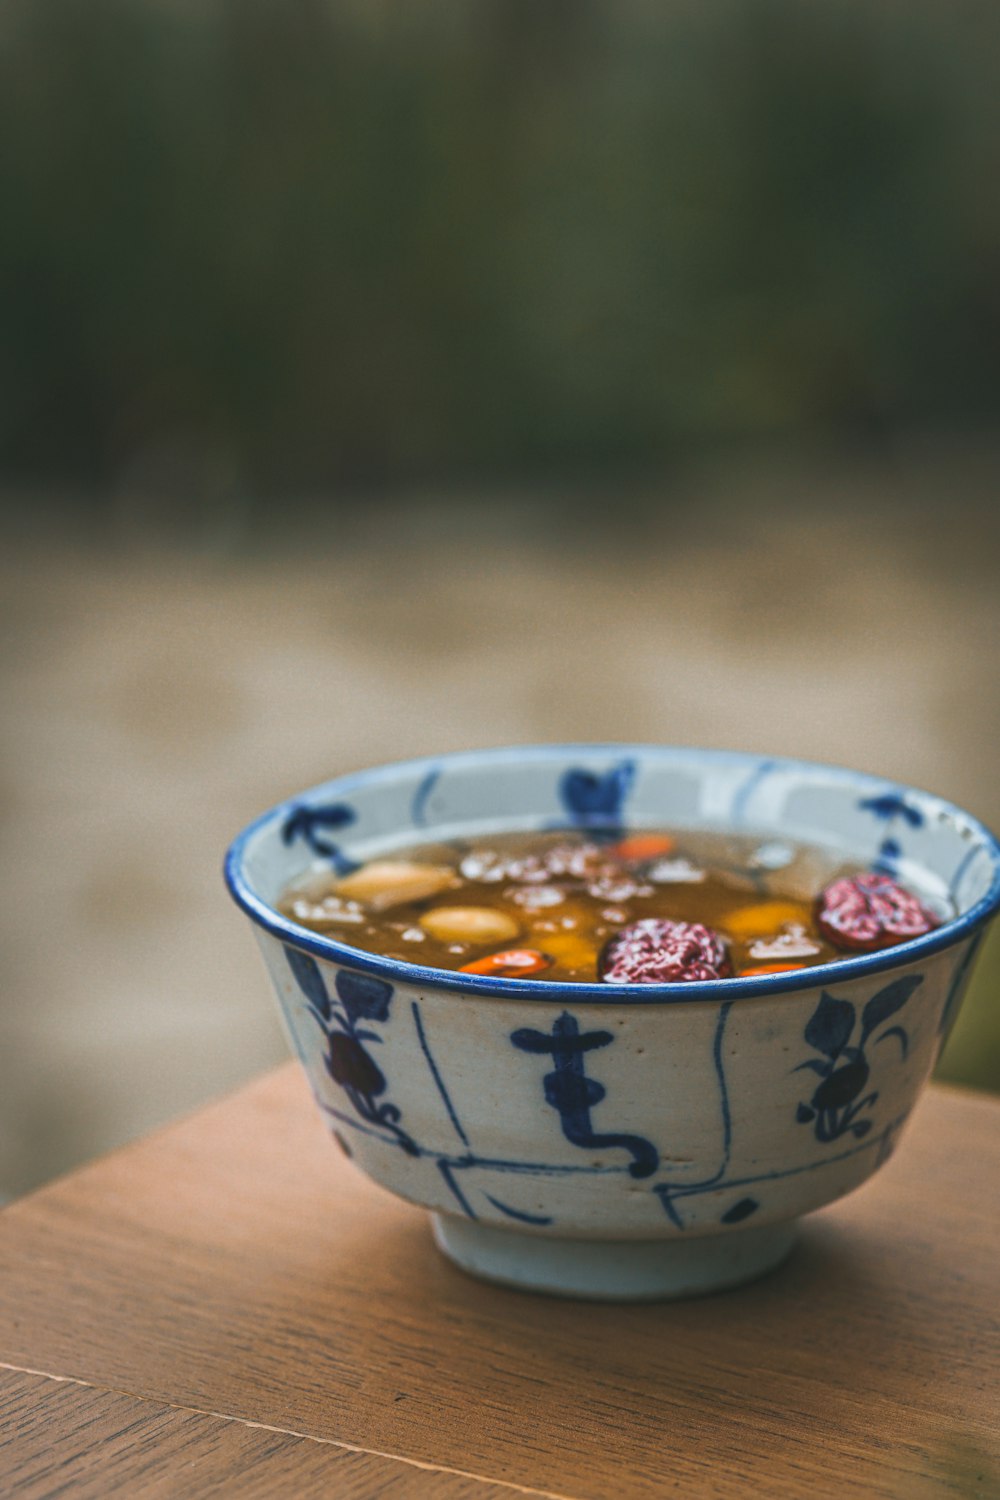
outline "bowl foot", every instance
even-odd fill
[[[759,1277],[777,1266],[788,1255],[797,1233],[795,1220],[705,1237],[663,1240],[582,1240],[521,1233],[447,1215],[433,1214],[434,1237],[440,1250],[462,1269],[478,1277],[524,1289],[561,1296],[601,1300],[655,1300],[693,1296],[732,1287]]]

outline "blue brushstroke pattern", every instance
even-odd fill
[[[316,960],[287,944],[283,944],[283,949],[291,972],[300,990],[305,997],[314,1016],[325,1027],[331,1019],[331,1003],[326,985]]]
[[[653,1174],[659,1165],[659,1155],[654,1145],[644,1137],[625,1133],[595,1133],[590,1111],[606,1097],[606,1087],[586,1075],[583,1058],[585,1053],[611,1044],[614,1040],[612,1033],[605,1031],[581,1033],[576,1018],[564,1011],[554,1022],[551,1035],[525,1028],[517,1030],[510,1037],[513,1045],[524,1052],[553,1056],[554,1070],[542,1078],[545,1100],[559,1115],[564,1135],[573,1145],[590,1150],[621,1147],[634,1157],[628,1169],[633,1178],[644,1178]]]
[[[420,1046],[452,1124],[459,1138],[465,1146],[469,1147],[469,1140],[459,1118],[427,1041],[420,1010],[418,1002],[414,1001],[411,1008]]]
[[[740,1223],[757,1211],[760,1205],[756,1199],[749,1197],[745,1197],[737,1202],[721,1216],[720,1222],[726,1224]]]
[[[871,868],[874,872],[887,875],[894,878],[898,875],[898,863],[903,853],[901,845],[896,839],[887,836],[880,844],[877,857],[872,861]]]
[[[923,975],[909,975],[890,982],[870,998],[862,1010],[860,1036],[852,1046],[858,1015],[854,1004],[824,992],[804,1029],[804,1041],[823,1058],[811,1058],[798,1064],[792,1072],[810,1071],[820,1078],[809,1100],[797,1103],[795,1122],[813,1127],[817,1141],[827,1144],[848,1133],[860,1139],[872,1130],[872,1119],[858,1117],[876,1105],[880,1091],[866,1092],[871,1074],[871,1065],[865,1047],[876,1030],[906,1005],[914,991],[923,983]],[[874,1039],[876,1045],[891,1035],[899,1041],[902,1058],[908,1054],[909,1036],[904,1027],[896,1024]]]
[[[887,1138],[898,1132],[908,1117],[908,1110],[889,1123],[882,1132],[841,1152],[793,1167],[728,1179],[708,1179],[700,1183],[685,1185],[658,1184],[651,1189],[660,1198],[663,1190],[676,1199],[700,1196],[707,1192],[737,1189],[822,1170],[869,1149],[884,1146]],[[555,1163],[484,1157],[468,1154],[453,1157],[418,1147],[417,1156],[434,1159],[440,1170],[454,1192],[457,1188],[451,1175],[453,1171],[479,1167],[492,1172],[549,1176],[623,1176],[628,1174],[627,1166]],[[398,1140],[362,1123],[355,1117],[328,1104],[317,1096],[317,1104],[323,1112],[355,1132],[396,1147],[400,1145]],[[666,1201],[663,1206],[670,1217],[682,1227]]]
[[[752,794],[763,781],[778,768],[778,762],[768,759],[758,764],[743,784],[737,789],[731,805],[730,816],[733,822],[738,824],[744,820],[747,804]]]
[[[659,1183],[653,1188],[669,1218],[680,1230],[685,1227],[674,1203],[675,1198],[690,1195],[697,1191],[707,1191],[722,1181],[729,1166],[732,1146],[732,1119],[723,1056],[723,1038],[733,1002],[729,1000],[720,1007],[713,1043],[713,1064],[719,1091],[720,1112],[723,1128],[722,1158],[720,1166],[712,1176],[697,1184],[685,1184]]]
[[[484,1193],[484,1197],[499,1211],[511,1219],[531,1225],[542,1226],[550,1225],[554,1222],[551,1216],[533,1214],[517,1209],[505,1204],[488,1193]]]
[[[949,894],[954,904],[958,905],[958,891],[967,871],[975,860],[986,852],[981,847],[975,846],[967,850],[955,871],[949,886]]]
[[[287,847],[297,840],[303,840],[315,854],[330,861],[338,874],[346,874],[359,867],[357,863],[344,854],[338,845],[322,835],[323,830],[336,830],[352,824],[356,819],[355,811],[344,802],[323,806],[295,805],[285,819],[281,828],[281,839]]]
[[[957,963],[947,994],[939,1022],[938,1033],[943,1042],[947,1035],[953,1016],[954,1009],[963,989],[963,984],[975,958],[984,935],[982,931],[970,941],[964,954]]]
[[[441,767],[434,767],[425,774],[414,793],[411,805],[411,822],[415,827],[426,828],[427,818],[427,802],[439,780],[441,775]]]
[[[453,1164],[445,1157],[440,1157],[437,1163],[441,1176],[461,1208],[468,1218],[476,1220],[477,1216],[454,1178],[452,1168]]]
[[[907,802],[900,793],[893,791],[876,796],[859,800],[857,805],[860,810],[867,811],[882,821],[891,821],[898,817],[903,818],[914,829],[922,827],[925,821],[923,812],[915,806]]]
[[[559,797],[571,822],[580,827],[594,827],[617,828],[624,825],[624,804],[633,784],[636,772],[636,763],[626,758],[601,775],[579,767],[568,769],[561,777],[558,786]]]

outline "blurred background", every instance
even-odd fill
[[[272,801],[336,773],[412,754],[517,741],[635,739],[737,747],[838,761],[935,790],[1000,826],[1000,423],[1000,8],[980,3],[759,0],[478,0],[8,0],[0,20],[0,440],[3,878],[0,1034],[0,1196],[12,1196],[197,1104],[286,1056],[251,935],[223,892],[218,863],[232,833]],[[1000,1090],[1000,939],[993,937],[939,1069],[946,1079]]]

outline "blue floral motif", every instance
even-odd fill
[[[636,766],[633,760],[623,760],[612,767],[602,775],[580,768],[568,769],[561,778],[558,789],[560,798],[571,821],[579,827],[616,829],[624,824],[624,804],[635,779]]]
[[[373,976],[340,969],[336,975],[335,985],[338,996],[352,1022],[356,1022],[360,1019],[376,1021],[383,1023],[388,1021],[393,992],[392,984]]]
[[[288,945],[284,945],[284,951],[294,978],[308,1002],[308,1008],[324,1028],[329,1024],[331,1017],[331,1008],[329,996],[319,967],[314,959]]]
[[[797,1122],[813,1125],[816,1139],[826,1144],[848,1133],[859,1139],[872,1129],[872,1119],[857,1119],[862,1112],[871,1109],[879,1098],[878,1090],[865,1094],[870,1075],[870,1062],[864,1048],[877,1030],[907,1003],[914,990],[922,983],[922,974],[896,979],[873,996],[862,1009],[859,1040],[852,1045],[858,1019],[854,1004],[824,992],[804,1031],[804,1040],[822,1057],[802,1062],[794,1071],[811,1070],[821,1079],[808,1102],[800,1102],[796,1115]],[[903,1059],[908,1054],[909,1036],[901,1025],[893,1025],[875,1037],[875,1045],[895,1036]]]
[[[913,829],[922,828],[925,820],[922,810],[906,800],[900,792],[889,791],[876,796],[860,799],[857,805],[859,809],[871,813],[876,819],[890,826],[899,819]],[[898,863],[904,852],[898,840],[888,833],[880,844],[877,856],[872,862],[873,871],[895,878],[898,873]]]
[[[288,846],[301,839],[317,855],[330,861],[338,874],[345,874],[357,868],[357,864],[342,852],[339,846],[324,835],[323,830],[335,830],[348,826],[356,820],[356,814],[350,806],[343,802],[323,806],[295,805],[282,823],[281,834],[283,843]]]
[[[870,812],[878,819],[889,822],[901,816],[913,829],[922,827],[924,823],[924,814],[919,808],[907,802],[901,794],[891,792],[877,796],[859,800],[858,805],[859,809]]]
[[[581,1033],[575,1017],[564,1011],[554,1023],[551,1035],[526,1028],[515,1030],[510,1037],[513,1046],[524,1052],[552,1056],[555,1070],[543,1076],[544,1099],[559,1114],[564,1135],[573,1145],[589,1150],[619,1147],[629,1152],[633,1158],[628,1168],[630,1177],[641,1178],[652,1176],[659,1164],[659,1155],[654,1145],[643,1137],[624,1133],[596,1134],[593,1128],[590,1111],[606,1096],[606,1087],[585,1074],[584,1053],[610,1045],[614,1040],[612,1033],[603,1030]]]
[[[375,977],[339,969],[334,985],[339,1003],[333,1003],[317,961],[288,945],[283,945],[289,967],[307,1003],[306,1007],[320,1026],[328,1044],[324,1065],[329,1076],[346,1094],[359,1118],[389,1131],[408,1154],[419,1155],[419,1148],[399,1123],[402,1111],[389,1101],[378,1102],[388,1086],[384,1075],[364,1044],[381,1044],[380,1035],[357,1024],[361,1021],[388,1022],[393,992],[393,985]]]

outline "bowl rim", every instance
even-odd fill
[[[253,922],[279,940],[313,956],[399,984],[535,1003],[628,1004],[662,1005],[710,1001],[718,1003],[809,990],[907,966],[969,938],[1000,909],[1000,840],[972,814],[935,794],[867,772],[810,760],[748,751],[630,742],[574,742],[471,749],[384,763],[317,784],[278,802],[241,829],[226,851],[222,873],[232,898]],[[668,759],[696,759],[720,762],[741,762],[750,767],[767,763],[783,770],[802,768],[884,794],[888,786],[898,794],[921,799],[926,810],[946,814],[966,825],[992,857],[994,875],[989,889],[969,910],[923,936],[873,953],[861,954],[785,974],[684,983],[616,985],[476,976],[384,957],[316,933],[285,917],[255,892],[244,872],[244,857],[249,843],[270,824],[281,822],[303,803],[346,794],[405,773],[424,774],[449,766],[467,766],[521,758],[564,759],[570,755],[593,757],[624,754]]]

